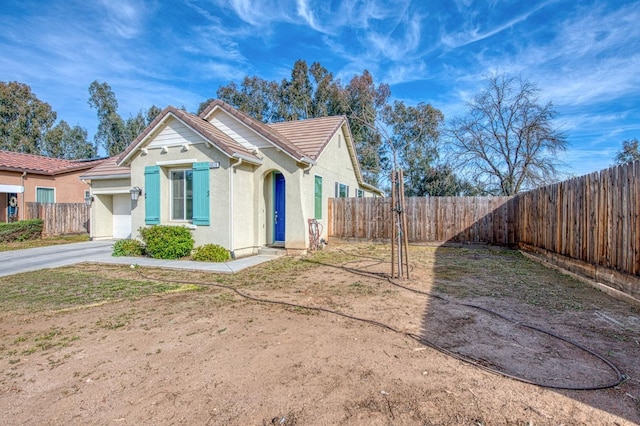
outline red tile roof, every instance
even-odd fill
[[[312,162],[298,146],[284,135],[277,131],[275,131],[268,125],[252,118],[248,115],[234,108],[228,104],[220,100],[214,100],[209,105],[199,116],[206,121],[207,121],[216,108],[222,109],[244,124],[252,129],[273,143],[298,161],[305,162]]]
[[[288,139],[300,150],[307,156],[316,161],[331,138],[346,121],[346,117],[342,116],[330,116],[328,117],[273,123],[267,125]]]
[[[52,176],[70,172],[90,169],[103,162],[105,159],[79,160],[68,160],[14,152],[0,150],[0,170],[13,171]]]

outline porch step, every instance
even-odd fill
[[[282,248],[274,247],[261,247],[258,251],[258,255],[280,256],[282,256],[286,255],[286,249]]]

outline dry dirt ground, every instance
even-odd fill
[[[0,310],[0,424],[80,424],[113,425],[167,424],[258,425],[396,425],[527,425],[594,424],[623,425],[640,423],[640,310],[522,257],[518,252],[489,247],[410,247],[411,279],[394,281],[418,292],[396,286],[382,275],[390,273],[390,246],[367,244],[333,244],[316,256],[280,259],[231,276],[86,264],[75,268],[100,274],[142,279],[141,274],[159,279],[203,283],[200,291],[177,292],[54,311]],[[247,300],[231,290],[210,285],[227,285],[254,297],[302,305],[308,308]],[[579,344],[603,357],[606,362],[581,348],[527,326],[534,326]],[[312,308],[321,308],[376,322],[363,321]],[[530,384],[492,372],[491,368],[535,384]],[[0,287],[11,279],[29,279],[26,275],[0,280]],[[609,387],[598,390],[555,389]],[[621,384],[615,367],[625,375]],[[459,356],[475,361],[476,365],[460,360]]]

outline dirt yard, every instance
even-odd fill
[[[88,273],[146,281],[156,279],[200,284],[201,290],[176,292],[74,307],[41,310],[0,300],[0,424],[65,424],[126,425],[155,424],[268,425],[388,425],[537,425],[586,424],[627,425],[640,423],[640,310],[529,260],[517,252],[489,247],[446,247],[418,246],[410,248],[411,280],[395,281],[410,289],[399,287],[383,277],[390,272],[389,246],[369,244],[332,244],[329,249],[306,258],[283,258],[230,276],[90,264],[62,269],[67,273]],[[29,273],[0,279],[0,295],[6,286],[42,278]],[[247,300],[231,290],[212,285],[228,286],[253,297],[292,304],[285,305]],[[551,335],[578,343],[604,359]],[[616,367],[624,376],[621,384]]]

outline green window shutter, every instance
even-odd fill
[[[193,212],[192,223],[196,225],[210,225],[210,183],[209,176],[210,174],[208,162],[193,163]]]
[[[145,169],[145,189],[144,193],[145,201],[145,223],[148,225],[160,224],[160,166],[147,166]]]
[[[322,176],[315,176],[315,180],[314,185],[315,183],[314,196],[314,215],[315,219],[322,219]]]

